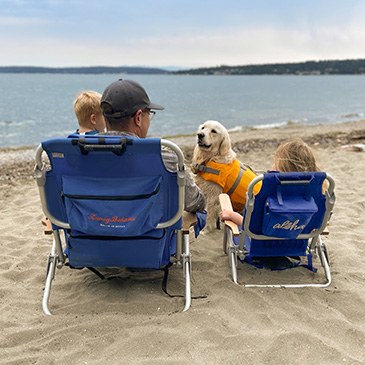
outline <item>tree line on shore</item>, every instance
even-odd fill
[[[207,75],[316,75],[365,74],[365,59],[359,59],[355,60],[341,60],[319,61],[311,61],[296,63],[286,63],[270,64],[254,65],[232,66],[223,65],[215,67],[190,69],[173,72],[173,74]]]
[[[69,67],[61,68],[26,66],[0,66],[0,73],[41,73],[64,74],[154,74],[193,75],[338,75],[365,74],[365,59],[355,59],[351,60],[338,60],[310,61],[295,63],[260,64],[252,65],[242,65],[234,66],[222,65],[214,67],[196,68],[173,71],[169,71],[162,68],[121,66],[121,67],[94,66],[92,67]]]

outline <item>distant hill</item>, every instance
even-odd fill
[[[222,66],[206,68],[199,68],[172,72],[172,74],[208,75],[338,75],[342,74],[346,75],[355,74],[365,74],[365,59],[359,59],[355,60],[342,60],[320,61],[310,61],[299,63],[285,63],[273,64],[253,65],[231,66],[222,65]]]
[[[56,68],[44,67],[22,66],[7,66],[3,67],[0,67],[0,73],[40,73],[63,74],[128,74],[167,74],[169,71],[157,68],[139,67],[129,67],[125,66],[121,67],[105,67],[101,66],[93,67],[78,67]]]

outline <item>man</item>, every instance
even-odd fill
[[[146,138],[150,123],[153,117],[156,112],[153,110],[163,110],[164,107],[151,102],[146,92],[142,86],[135,81],[119,79],[111,84],[105,89],[101,99],[101,108],[106,123],[107,133],[104,134],[133,136],[139,138]],[[202,212],[205,207],[205,199],[203,193],[194,182],[189,172],[187,172],[185,182],[185,200],[184,209],[189,212]],[[176,171],[177,158],[175,154],[167,149],[162,149],[161,153],[164,164],[169,171]]]

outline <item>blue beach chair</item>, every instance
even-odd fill
[[[238,260],[247,262],[261,268],[260,262],[265,262],[279,258],[290,257],[299,258],[306,255],[308,264],[304,266],[314,271],[312,260],[318,254],[328,282],[321,284],[312,283],[306,284],[246,284],[245,287],[304,287],[308,286],[325,287],[330,285],[331,279],[327,249],[321,238],[322,234],[326,227],[335,202],[334,181],[330,175],[323,172],[281,173],[270,172],[258,176],[250,183],[248,188],[242,230],[230,221],[225,221],[223,244],[224,251],[229,257],[229,264],[231,268],[233,281],[237,284],[237,264]],[[220,200],[222,209],[231,209],[229,196],[221,193]],[[262,187],[255,197],[253,191],[254,186],[262,181]],[[329,183],[328,190],[322,193],[322,184],[326,178]]]
[[[170,259],[174,257],[176,263],[182,264],[185,277],[185,312],[191,304],[190,283],[190,273],[191,259],[189,249],[188,228],[183,232],[182,221],[184,198],[185,167],[183,154],[179,147],[169,141],[156,139],[142,139],[118,136],[86,136],[47,140],[37,148],[35,174],[40,193],[42,208],[46,216],[52,222],[53,236],[53,246],[48,260],[46,283],[43,300],[43,309],[46,314],[51,314],[48,305],[52,281],[55,275],[55,268],[61,268],[66,265],[74,268],[125,267],[159,269],[170,265]],[[167,147],[177,155],[177,172],[171,172],[166,169],[161,158],[161,146]],[[46,162],[44,151],[48,157],[50,166]]]

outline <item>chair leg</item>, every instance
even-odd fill
[[[183,239],[184,234],[181,230],[177,230],[176,237],[176,263],[177,265],[181,265],[182,263],[182,248],[183,242],[182,244],[184,237]]]
[[[227,243],[227,249],[228,253],[229,265],[231,268],[232,275],[232,279],[236,285],[237,283],[238,285],[237,278],[237,248],[234,243],[233,240],[233,236],[231,230],[227,229],[226,237]]]
[[[318,252],[322,266],[323,266],[327,280],[327,283],[326,283],[321,286],[326,287],[330,285],[332,280],[331,278],[331,274],[329,265],[329,261],[327,249],[325,245],[322,241],[320,237],[319,239]]]
[[[46,281],[43,298],[42,302],[42,306],[43,310],[46,315],[52,315],[48,307],[49,300],[52,282],[55,276],[55,270],[57,265],[56,244],[55,240],[54,238],[53,242],[51,254],[48,256]]]
[[[228,252],[228,235],[229,229],[225,226],[224,226],[223,243],[223,251],[227,256]]]
[[[232,279],[235,284],[238,284],[237,279],[237,274],[236,261],[236,257],[234,252],[230,252],[230,260],[231,264]]]
[[[183,312],[187,311],[190,307],[191,303],[191,286],[190,282],[191,266],[191,255],[189,249],[189,233],[184,233],[184,253],[182,254],[183,258],[183,267],[185,279],[185,306],[183,310]]]

